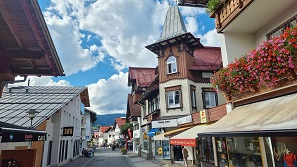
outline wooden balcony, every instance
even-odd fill
[[[218,6],[216,11],[210,14],[211,19],[212,18],[215,18],[216,22],[216,28],[218,32],[222,32],[222,30],[232,22],[243,10],[251,4],[254,0],[226,0],[225,2],[221,2]]]
[[[209,15],[211,18],[215,18],[216,22],[216,28],[219,33],[232,32],[243,33],[247,33],[252,34],[257,32],[267,25],[271,25],[271,28],[279,25],[275,25],[275,19],[280,19],[287,18],[288,15],[293,15],[297,14],[293,11],[296,11],[297,1],[295,0],[288,0],[284,1],[274,0],[262,0],[258,1],[254,0],[221,0],[221,3],[217,6],[215,11]],[[267,11],[270,11],[268,15]]]

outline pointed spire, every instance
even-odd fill
[[[179,9],[177,5],[176,5],[172,7],[169,7],[164,24],[162,32],[160,38],[156,41],[158,42],[174,37],[182,34],[187,33],[187,31],[184,23],[181,16]]]

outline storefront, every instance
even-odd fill
[[[215,137],[215,151],[217,152],[218,166],[223,167],[228,166],[233,167],[237,166],[260,167],[260,166],[267,167],[273,166],[280,167],[296,167],[297,165],[296,155],[297,151],[297,94],[291,94],[289,95],[283,96],[242,106],[238,107],[221,119],[198,134],[199,137]]]
[[[210,140],[207,138],[203,138],[199,141],[197,137],[197,132],[201,132],[202,130],[206,129],[208,125],[206,124],[202,124],[204,125],[198,125],[194,127],[184,131],[181,133],[174,136],[170,138],[170,144],[177,148],[177,154],[173,154],[175,155],[174,160],[177,161],[182,161],[183,159],[181,154],[180,156],[180,153],[179,148],[180,150],[182,145],[183,146],[188,150],[188,154],[189,154],[188,160],[191,161],[191,164],[196,164],[196,165],[200,164],[200,161],[209,161],[213,162],[214,158],[209,155],[214,155],[212,149],[212,138],[209,138]],[[204,154],[206,149],[208,149],[209,154]],[[212,154],[209,153],[212,152]],[[211,147],[206,147],[209,146]]]
[[[0,153],[1,157],[1,165],[4,166],[10,164],[15,164],[19,166],[34,166],[36,162],[37,156],[37,152],[36,147],[41,144],[41,146],[46,139],[46,132],[22,127],[0,122],[0,127],[1,135],[0,139],[1,141],[0,145],[1,151]]]

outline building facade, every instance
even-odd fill
[[[215,137],[214,149],[217,153],[217,160],[214,161],[214,166],[261,166],[268,167],[296,166],[296,162],[294,158],[296,153],[296,132],[295,134],[296,127],[295,122],[296,114],[295,103],[291,103],[296,99],[296,76],[295,65],[287,66],[281,63],[283,59],[289,57],[291,64],[296,64],[295,53],[295,48],[287,50],[287,46],[296,46],[296,19],[297,1],[291,0],[282,2],[274,0],[253,1],[251,0],[228,0],[217,5],[214,11],[210,16],[215,18],[217,33],[222,33],[221,38],[221,48],[224,68],[230,67],[231,72],[236,70],[231,67],[239,61],[233,59],[244,60],[246,57],[249,61],[259,57],[263,58],[264,68],[254,68],[243,71],[252,74],[245,79],[255,82],[254,83],[253,89],[248,88],[245,92],[240,93],[223,92],[227,94],[226,99],[228,102],[227,109],[229,112],[225,117],[212,125],[202,133],[198,133],[198,136],[209,137]],[[251,75],[260,71],[260,75],[255,76]],[[281,74],[276,72],[281,69],[283,70]],[[261,83],[261,87],[258,83],[257,77]],[[184,0],[193,6],[190,1]],[[287,44],[280,41],[289,41]],[[247,66],[251,62],[245,62]],[[184,2],[180,5],[187,5]],[[242,55],[247,55],[243,58],[242,59]],[[271,55],[275,58],[270,59]],[[225,91],[222,87],[221,92]],[[203,4],[203,1],[197,2]]]

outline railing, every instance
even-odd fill
[[[222,0],[222,1],[218,6],[215,12],[211,13],[210,16],[211,18],[215,18],[216,20],[216,28],[218,32],[220,32],[237,17],[253,0]]]
[[[284,33],[284,32],[287,28],[291,28],[296,26],[297,24],[297,15],[294,16],[290,19],[273,30],[267,34],[267,39],[269,39],[275,36],[278,36]]]

